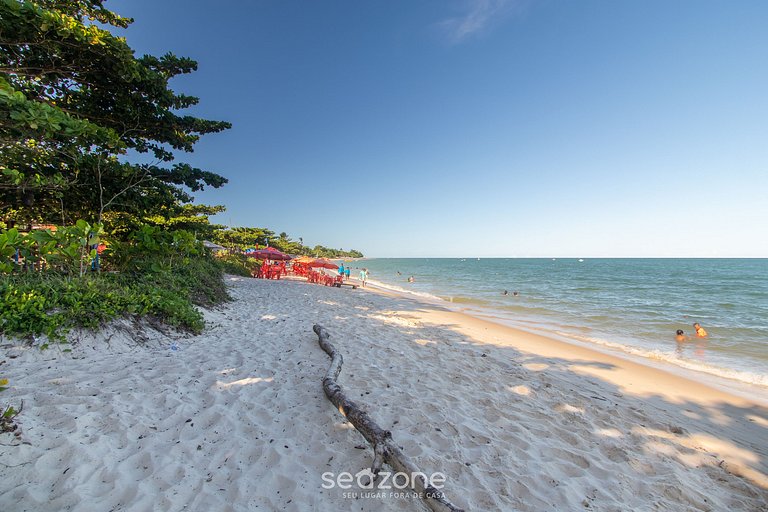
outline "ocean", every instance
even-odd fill
[[[641,357],[664,361],[692,370],[768,387],[768,259],[527,259],[505,258],[479,259],[470,257],[427,259],[370,259],[347,263],[354,268],[368,267],[371,284],[409,294],[478,316],[491,317],[502,323],[528,331],[547,334],[582,344],[597,345]],[[710,335],[705,339],[696,338],[692,325],[700,322]],[[675,342],[675,331],[683,329],[690,340],[682,343]]]

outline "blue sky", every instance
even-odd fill
[[[110,0],[106,6],[137,21],[123,34],[138,54],[173,52],[199,61],[199,71],[171,82],[175,90],[201,97],[191,114],[233,122],[233,130],[204,137],[193,154],[178,158],[228,177],[228,186],[198,194],[196,202],[227,205],[228,211],[214,219],[227,225],[267,227],[313,244],[359,249],[369,256],[594,257],[768,257],[768,1],[597,1],[429,0],[283,1]]]

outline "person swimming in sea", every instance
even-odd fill
[[[504,290],[502,294],[502,295],[506,296],[508,295],[508,291],[506,290]]]
[[[415,280],[413,276],[410,276],[407,281],[410,283],[413,283]]]
[[[693,326],[695,330],[696,334],[696,336],[701,338],[709,336],[706,330],[698,323],[694,323]]]
[[[683,330],[679,329],[676,332],[675,341],[676,339],[676,353],[678,357],[683,357],[683,354],[688,337],[685,334]]]

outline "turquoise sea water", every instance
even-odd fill
[[[477,315],[491,315],[505,323],[531,331],[544,331],[576,341],[606,346],[643,357],[663,360],[691,369],[768,387],[768,259],[506,259],[448,259],[372,259],[350,263],[354,267],[367,267],[373,284],[436,300]],[[694,338],[682,344],[675,343],[675,331],[682,328],[688,336],[694,335],[692,322],[700,322],[710,335],[705,339]],[[412,283],[406,281],[410,275],[416,280]]]

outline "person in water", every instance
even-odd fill
[[[410,283],[413,283],[415,280],[413,276],[411,276],[408,278],[408,282]]]
[[[693,326],[695,330],[696,334],[696,336],[701,338],[709,336],[706,330],[698,323],[694,323]]]
[[[519,294],[519,292],[515,291],[513,292],[513,296],[518,296]]]
[[[685,346],[688,339],[683,330],[679,329],[676,332],[675,341],[676,339],[676,352],[679,357],[683,357]]]
[[[508,291],[506,290],[504,290],[502,294],[502,295],[506,296],[508,295]]]

